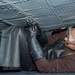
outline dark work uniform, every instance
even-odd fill
[[[38,60],[35,61],[35,63],[37,67],[40,72],[48,72],[46,73],[51,72],[75,72],[75,54],[68,55],[65,54],[74,53],[75,51],[70,49],[66,47],[65,50],[64,54],[67,56],[65,56],[62,58],[52,60],[48,61],[46,58],[42,58]],[[63,38],[67,35],[65,35],[65,31],[64,31],[62,32],[61,32],[52,36],[48,37],[48,40],[49,44],[52,44],[57,40],[61,38],[61,39],[65,39]]]

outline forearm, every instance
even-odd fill
[[[69,58],[69,56],[60,59],[51,60],[51,61],[46,60],[46,58],[43,58],[36,61],[35,61],[35,64],[36,64],[38,71],[40,71],[40,72],[46,72],[47,73],[75,72],[75,64],[74,63],[75,63],[75,61],[74,58],[73,58],[75,55],[70,56],[72,57],[72,59]],[[73,57],[72,56],[73,56]]]
[[[49,66],[49,63],[44,56],[41,48],[36,38],[34,37],[31,38],[28,38],[28,42],[30,54],[37,67],[37,69],[41,72],[49,72],[49,71],[45,69]]]
[[[46,61],[46,58],[41,58],[43,59],[40,59],[36,61],[35,62],[37,68],[39,72],[43,72],[48,73],[57,72],[55,64],[55,61],[53,64],[53,61],[50,61],[50,63],[47,59]]]
[[[42,49],[37,40],[35,37],[30,38],[28,39],[28,43],[30,51],[30,54],[32,58],[34,61],[40,59],[44,57],[44,55],[42,51]]]

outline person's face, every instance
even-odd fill
[[[70,30],[67,37],[64,38],[65,42],[65,45],[70,48],[70,49],[75,50],[75,28],[74,28],[70,29]]]

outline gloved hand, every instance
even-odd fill
[[[44,55],[41,47],[39,43],[36,38],[37,34],[37,26],[35,25],[31,26],[30,26],[28,30],[28,34],[27,37],[29,50],[31,56],[34,62],[35,61],[39,59],[44,57]]]
[[[45,33],[43,31],[39,31],[41,32],[38,32],[37,37],[36,37],[41,46],[41,47],[45,47],[45,46],[48,42],[48,40]]]
[[[28,37],[35,37],[36,39],[37,33],[37,26],[33,25],[34,26],[30,26],[28,29]]]

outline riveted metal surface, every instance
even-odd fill
[[[60,18],[64,24],[65,26],[69,26],[73,24],[75,24],[75,16],[74,18],[75,14],[75,2],[74,4],[75,0],[62,0],[65,1],[67,2],[63,2],[62,4],[62,2],[57,5],[58,6],[53,6],[53,8]],[[49,2],[51,5],[50,1]],[[61,1],[61,0],[60,0],[60,1]]]
[[[2,0],[0,0],[0,4],[3,3],[8,3],[6,1]]]
[[[13,25],[21,25],[19,24],[23,25],[22,24],[24,25],[24,23],[22,22],[25,20],[25,23],[26,21],[26,19],[21,20],[23,19],[21,18],[26,18],[26,17],[30,19],[32,19],[37,22],[38,22],[40,26],[42,29],[48,31],[46,30],[50,30],[64,27],[65,25],[65,27],[70,26],[70,24],[74,25],[75,23],[75,16],[74,18],[75,14],[75,0],[2,0],[5,1],[9,4],[5,5],[1,5],[0,10],[1,10],[0,13],[0,17],[3,19],[7,19],[6,21],[13,23]],[[9,8],[7,7],[8,5],[9,7]],[[12,6],[11,4],[12,2]]]
[[[47,0],[50,4],[52,6],[59,6],[63,4],[66,5],[64,4],[73,0]]]
[[[0,8],[0,18],[3,19],[11,19],[15,18],[24,17],[24,15],[20,13],[19,12],[19,11],[11,6],[12,5],[6,4],[8,5],[1,5]]]
[[[54,24],[60,24],[61,25],[60,21],[57,18],[53,12],[50,8],[45,1],[45,0],[41,0],[41,1],[40,0],[29,0],[29,1],[25,1],[25,2],[22,0],[22,2],[20,3],[20,1],[19,0],[17,4],[18,6],[21,7],[22,9],[25,9],[25,13],[31,13],[33,15],[29,16],[31,18],[35,20],[36,19],[36,22],[38,22],[40,25],[41,29],[44,25],[46,28],[47,26],[50,27],[50,25],[52,25],[52,24],[54,25]],[[37,18],[37,19],[36,19]]]
[[[9,20],[5,20],[15,25],[16,26],[25,26],[27,24],[26,19],[24,19],[20,18],[22,19],[17,19]]]

